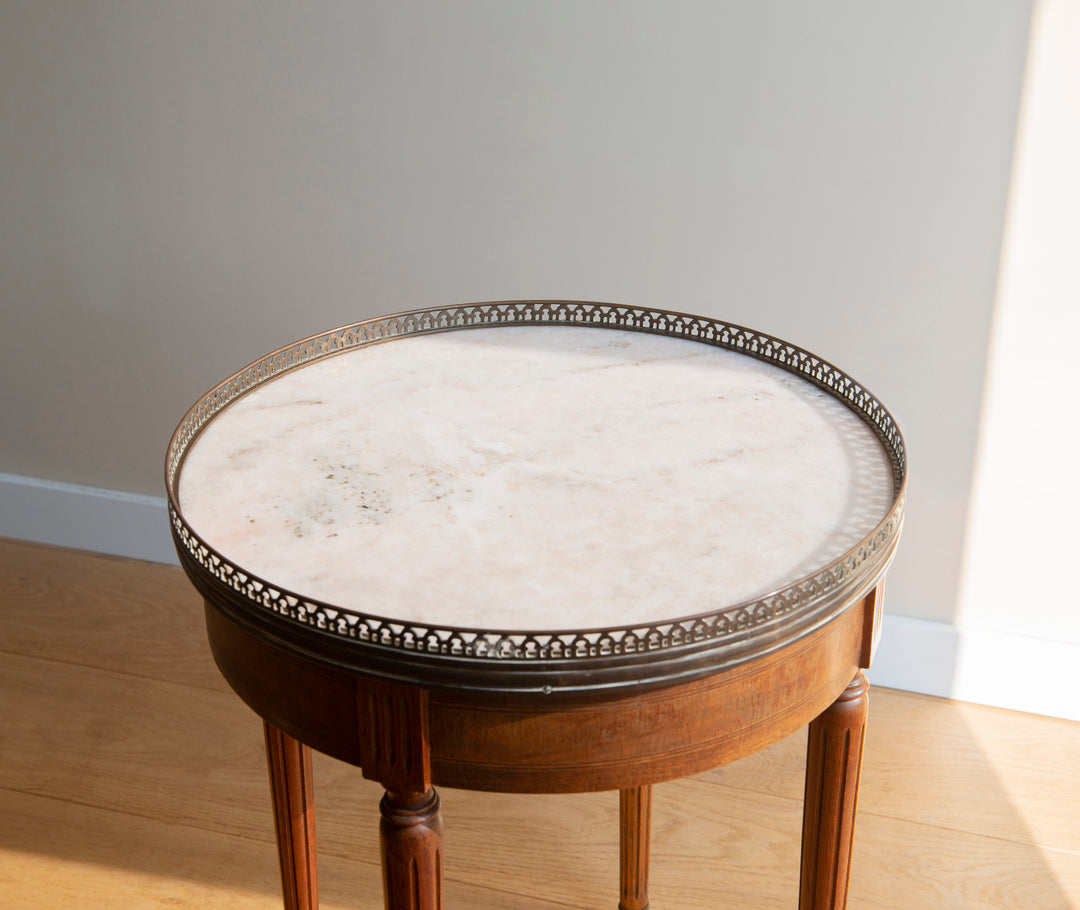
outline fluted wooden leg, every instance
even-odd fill
[[[845,910],[865,728],[868,710],[868,683],[860,671],[837,700],[809,725],[799,910]]]
[[[285,910],[318,910],[312,762],[311,749],[264,721],[264,729]]]
[[[385,906],[387,910],[442,910],[442,826],[439,795],[433,787],[422,793],[387,791],[380,804],[381,815],[380,832]]]
[[[648,893],[651,817],[652,785],[620,790],[620,910],[647,910],[649,903]]]

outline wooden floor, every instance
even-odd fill
[[[178,569],[0,540],[0,908],[192,908],[232,910],[281,907],[260,724],[221,681],[205,647],[200,602]],[[878,689],[872,699],[849,907],[853,910],[1080,909],[1080,724]],[[657,786],[654,796],[652,910],[795,907],[804,732],[747,760],[694,778]],[[517,796],[443,791],[448,910],[546,910],[617,907],[617,795]],[[320,756],[316,763],[320,888],[325,910],[382,908],[377,849],[378,791],[357,770]]]

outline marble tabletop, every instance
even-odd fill
[[[350,611],[428,624],[507,630],[559,630],[631,625],[715,611],[790,584],[845,553],[873,530],[894,503],[894,478],[888,457],[873,431],[842,403],[791,373],[741,354],[681,339],[619,330],[550,325],[493,327],[406,337],[333,355],[285,373],[235,400],[207,424],[186,455],[179,478],[179,500],[185,520],[204,541],[242,568],[279,587]]]

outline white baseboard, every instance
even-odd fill
[[[1072,720],[1080,722],[1080,643],[1036,638],[1012,632],[927,621],[886,613],[879,650],[867,675],[872,684]]]
[[[0,536],[155,562],[179,564],[171,538],[165,497],[154,497],[42,480],[0,472]]]
[[[1047,640],[993,630],[962,627],[887,613],[878,653],[868,674],[871,684],[1080,721],[1080,644]],[[0,536],[174,565],[178,563],[170,536],[165,499],[40,480],[0,473]]]

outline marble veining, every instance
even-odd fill
[[[516,326],[407,337],[323,359],[278,377],[235,401],[210,421],[187,455],[179,479],[179,506],[192,529],[234,563],[280,587],[347,609],[419,623],[498,629],[557,630],[647,623],[721,609],[795,581],[849,550],[884,517],[893,502],[893,472],[875,434],[847,407],[789,372],[745,356],[681,339],[615,330],[558,326]]]

